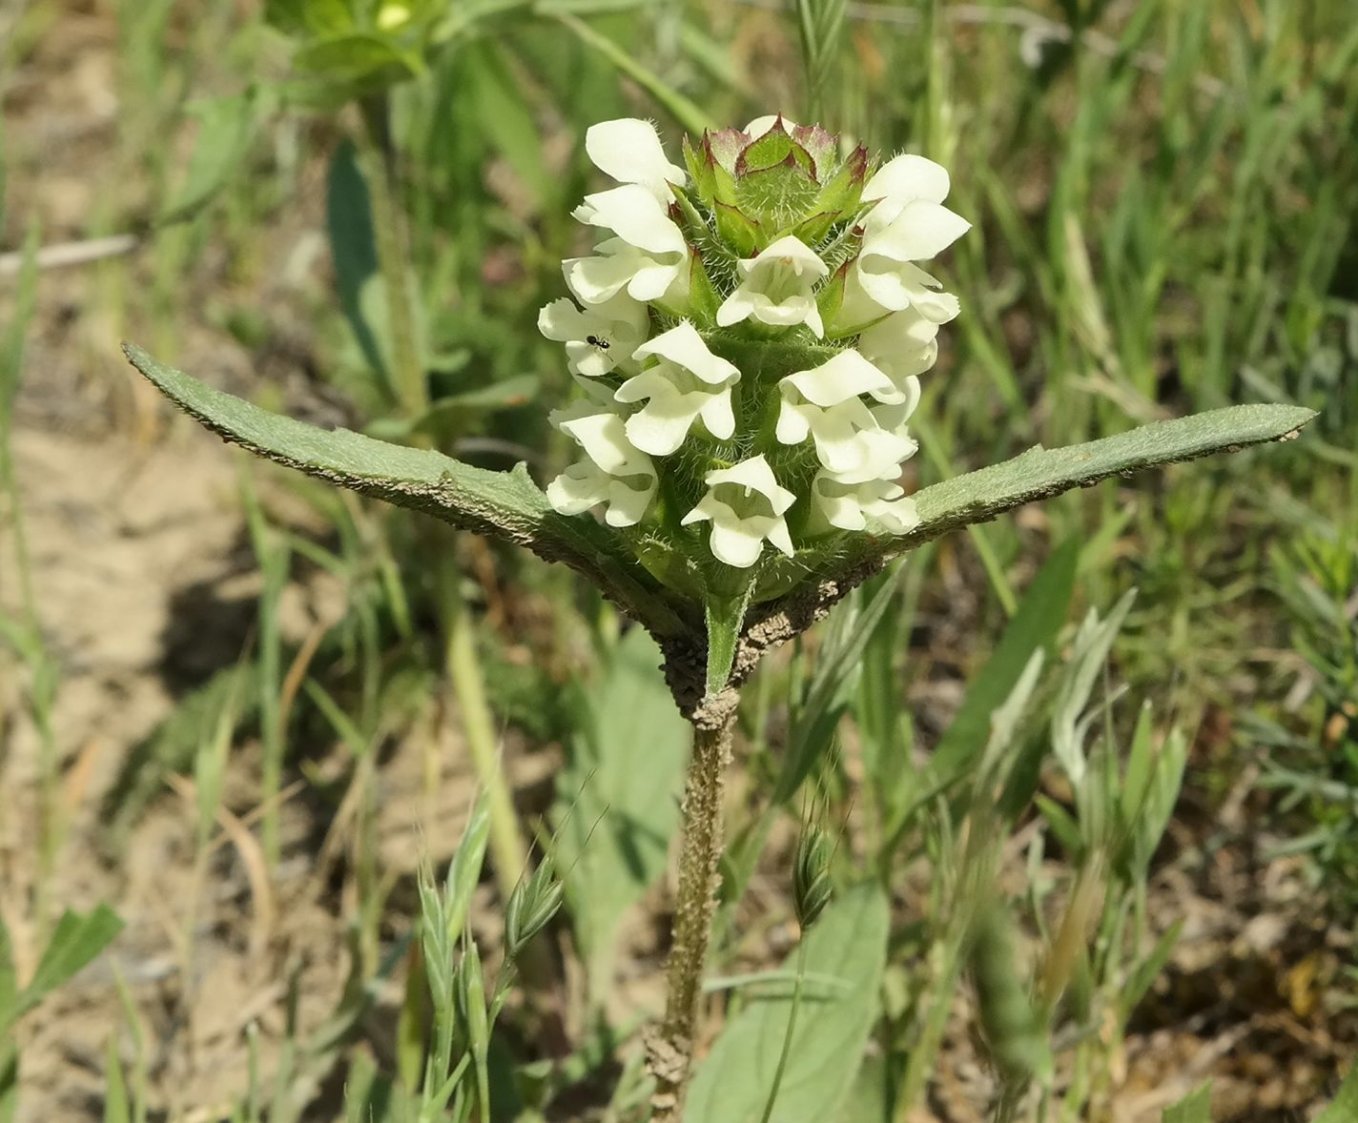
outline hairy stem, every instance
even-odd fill
[[[733,691],[716,713],[700,706],[690,718],[694,726],[694,744],[683,804],[683,827],[672,947],[667,967],[667,1001],[664,1021],[648,1043],[649,1068],[657,1084],[653,1096],[653,1123],[674,1123],[679,1119],[690,1070],[698,1021],[701,986],[717,899],[718,865],[723,846],[722,805],[726,770],[731,757],[732,732],[738,705]]]

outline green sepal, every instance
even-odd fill
[[[772,168],[789,161],[803,170],[814,179],[816,167],[814,159],[810,153],[779,127],[774,128],[749,145],[741,152],[736,165],[736,175],[738,180],[750,174]]]
[[[846,218],[859,207],[869,164],[867,150],[860,145],[839,168],[835,175],[823,186],[815,201],[817,211]]]
[[[822,212],[811,215],[795,226],[790,233],[809,246],[814,246],[823,239],[829,233],[835,222],[842,217],[836,212]]]
[[[853,261],[846,261],[835,273],[831,279],[822,286],[817,295],[817,305],[829,338],[836,338],[833,326],[842,306],[847,276]]]
[[[682,143],[682,151],[685,164],[700,200],[710,209],[714,204],[716,189],[715,162],[712,158],[710,149],[705,142],[701,149],[695,148],[687,134],[685,134]]]
[[[709,594],[705,607],[707,634],[707,656],[706,691],[710,695],[720,692],[729,680],[740,638],[741,630],[754,586],[752,578],[746,578],[740,591],[727,595]]]
[[[769,239],[757,221],[748,216],[733,204],[727,204],[718,200],[714,208],[714,215],[718,234],[721,240],[741,258],[751,258]]]
[[[725,206],[735,208],[738,204],[738,193],[736,180],[729,170],[714,161],[711,166],[713,183],[713,207]]]
[[[689,289],[690,317],[701,324],[714,322],[721,298],[706,269],[701,255],[695,248],[690,248],[690,282]]]

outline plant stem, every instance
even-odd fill
[[[797,1018],[802,996],[805,974],[806,954],[805,931],[798,947],[796,978],[791,1006],[783,1040],[770,1091],[760,1123],[770,1123],[786,1068],[796,1030]]]
[[[737,697],[729,697],[718,711],[701,707],[690,719],[694,726],[694,744],[683,803],[683,826],[672,947],[667,966],[667,1001],[664,1021],[648,1043],[649,1067],[655,1081],[652,1123],[674,1123],[679,1119],[689,1075],[698,1021],[702,979],[717,901],[718,867],[723,844],[722,807],[726,769],[731,757],[732,732],[737,711]]]

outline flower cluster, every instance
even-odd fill
[[[943,204],[950,183],[945,169],[919,156],[900,155],[877,167],[861,146],[850,150],[826,130],[765,116],[745,127],[706,133],[696,147],[685,139],[685,169],[670,162],[652,125],[632,118],[596,124],[585,136],[588,157],[620,185],[587,196],[574,217],[604,234],[592,255],[563,262],[570,293],[541,310],[542,334],[563,344],[582,399],[552,415],[552,423],[578,445],[582,456],[547,488],[550,503],[569,516],[601,507],[607,525],[631,529],[639,558],[668,584],[703,591],[766,571],[756,563],[825,553],[850,533],[901,534],[916,524],[915,508],[898,481],[902,464],[917,448],[906,427],[919,398],[919,376],[936,361],[938,327],[958,314],[958,302],[922,267],[970,227]]]

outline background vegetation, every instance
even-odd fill
[[[0,5],[4,191],[0,249],[0,850],[0,1119],[255,1119],[404,1118],[414,1102],[433,1113],[425,1025],[468,1026],[472,974],[516,984],[473,1055],[464,1102],[499,1119],[642,1119],[646,1100],[638,1033],[657,1008],[667,925],[666,861],[687,745],[646,640],[565,573],[226,453],[161,404],[120,360],[121,337],[275,409],[400,440],[432,441],[486,467],[526,460],[541,481],[565,460],[544,417],[568,387],[558,350],[535,332],[536,309],[561,293],[559,262],[582,247],[568,211],[594,182],[581,142],[588,123],[622,115],[654,116],[675,153],[680,130],[782,110],[949,166],[953,207],[976,224],[946,264],[964,306],[918,412],[917,484],[1015,454],[1233,402],[1293,401],[1322,411],[1302,441],[1083,492],[923,549],[761,672],[740,742],[708,1044],[689,1114],[705,1121],[756,1119],[768,1100],[799,962],[806,996],[773,1119],[959,1121],[1030,1109],[1048,1119],[1151,1120],[1211,1076],[1212,1119],[1298,1120],[1333,1094],[1355,1038],[1350,930],[1358,897],[1358,237],[1358,32],[1339,0],[1068,0],[1043,5],[519,2],[393,4],[11,0]],[[799,952],[792,880],[797,838],[812,821],[832,839],[835,900]],[[533,868],[565,904],[530,940],[505,908]],[[396,302],[379,268],[394,228],[416,285]]]

